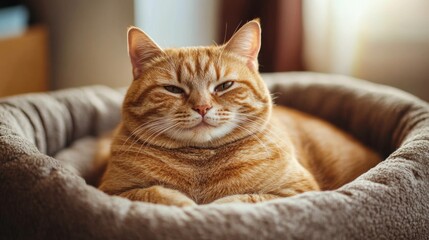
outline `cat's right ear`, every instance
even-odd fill
[[[252,69],[258,70],[258,62],[257,58],[261,45],[261,29],[259,19],[254,19],[241,27],[231,38],[225,45],[225,49],[242,57],[247,59],[247,65]]]
[[[139,79],[143,73],[145,65],[149,61],[153,58],[164,53],[161,48],[145,33],[140,29],[136,27],[130,27],[128,30],[128,52],[131,60],[133,71],[133,76],[134,80]]]

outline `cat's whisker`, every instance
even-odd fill
[[[223,43],[227,42],[226,41],[226,37],[227,33],[228,25],[229,24],[225,23],[225,29]]]
[[[255,131],[260,131],[260,122],[255,121],[247,118],[241,118],[244,114],[238,114],[237,115],[237,119],[250,123],[255,125]],[[269,122],[267,122],[267,126],[264,130],[271,134],[270,135],[270,136],[276,138],[278,141],[283,142],[283,139],[276,133],[269,128],[268,127],[268,126],[272,126],[273,124]],[[266,121],[265,119],[255,116],[254,116],[255,118],[260,120],[262,121]],[[272,143],[274,143],[277,145],[279,145],[275,142]],[[251,115],[245,115],[248,116],[253,116]],[[241,116],[239,115],[243,115]]]
[[[237,119],[244,120],[244,121],[253,122],[258,125],[262,124],[261,123],[250,119],[246,117],[248,116],[253,116],[251,117],[258,119],[256,120],[261,120],[262,122],[266,121],[265,119],[255,116],[251,115],[237,114]],[[271,129],[267,128],[263,129],[267,131],[268,131],[277,137],[278,137],[280,141],[281,139],[278,135],[278,134],[274,132]],[[273,126],[273,123],[267,122],[266,125],[269,126]],[[240,118],[244,116],[246,118]]]
[[[142,140],[143,135],[142,137],[140,134],[143,130],[151,134],[144,140],[143,145],[150,141],[152,137],[153,136],[162,128],[167,124],[168,126],[168,121],[164,120],[155,119],[144,123],[140,125],[135,129],[134,130],[127,139],[122,145],[125,145],[131,137],[137,137],[128,147],[128,148],[125,152],[126,152],[138,142]],[[176,117],[171,121],[175,122],[179,122],[176,120],[181,120]],[[181,112],[180,115],[190,115],[185,112]],[[172,109],[172,111],[176,110],[177,109]]]
[[[146,138],[141,145],[145,145],[151,141],[154,136],[156,136],[159,131],[166,129],[165,126],[167,124],[163,123],[165,124],[160,124],[152,127],[148,129],[147,130],[148,133],[150,133],[150,135],[146,137]]]
[[[233,35],[235,35],[240,28],[241,24],[242,24],[242,20],[240,20],[240,21],[234,30]]]
[[[144,145],[146,140],[147,141],[153,134],[153,132],[155,132],[160,131],[158,130],[163,128],[162,127],[166,124],[168,124],[169,123],[164,120],[159,120],[155,122],[152,122],[146,126],[145,127],[143,130],[146,130],[146,132],[150,133],[152,132],[152,134],[147,138],[143,142]],[[131,147],[140,141],[142,141],[142,139],[143,135],[139,135],[141,136],[137,136],[137,138],[131,145]]]
[[[178,123],[177,123],[175,124],[174,124],[169,127],[168,127],[164,130],[160,132],[155,136],[152,138],[155,139],[160,135],[165,132],[170,130],[178,126]]]
[[[126,140],[122,143],[120,149],[119,147],[119,151],[121,151],[123,153],[128,151],[129,149],[133,144],[131,144],[127,150],[123,152],[122,151],[122,149],[126,143],[127,143],[130,138],[135,137],[135,135],[141,133],[139,132],[143,131],[146,126],[155,122],[159,121],[158,119],[154,119],[143,123],[137,127],[131,132]]]
[[[134,147],[136,144],[141,146],[144,145],[145,140],[144,140],[141,138],[145,135],[141,135],[139,136],[135,139],[127,150],[128,151],[133,151],[131,150],[135,148]],[[142,140],[143,142],[143,144],[139,144]],[[153,128],[151,128],[153,131],[154,126]]]
[[[279,97],[282,93],[278,92],[272,92],[274,93],[270,93],[272,100],[273,101]]]
[[[251,134],[250,135],[250,136],[255,138],[258,142],[265,150],[268,156],[269,154],[269,152],[267,147],[259,137],[251,131],[242,126],[238,125],[237,126],[237,127]]]
[[[155,139],[160,135],[166,131],[170,130],[172,128],[176,127],[176,124],[174,124],[166,128],[162,129],[161,129],[157,131],[155,136],[152,136],[152,139]],[[144,143],[140,145],[139,150],[138,149],[136,156],[135,154],[135,158],[137,158],[139,156],[143,146],[150,141],[150,138],[148,138]]]
[[[271,140],[273,139],[268,138],[264,138],[264,140],[266,140],[273,144],[278,148],[275,149],[279,152],[283,153],[285,155],[290,155],[289,153],[282,149],[281,148],[279,144],[275,141]],[[253,136],[258,136],[255,134],[253,134]],[[265,143],[264,146],[266,146]],[[262,141],[261,139],[260,141]]]
[[[269,141],[278,147],[276,149],[280,152],[281,152],[285,155],[296,155],[293,153],[287,152],[285,149],[281,148],[280,144],[278,143],[282,143],[284,145],[288,145],[286,142],[273,131],[268,128],[267,128],[263,131],[265,131],[270,135],[265,135],[267,136],[271,136],[265,139]],[[258,131],[259,123],[255,122],[255,126],[249,126],[253,129],[254,129],[256,133]],[[248,123],[252,124],[251,122]],[[270,139],[273,138],[275,139]],[[274,141],[275,140],[277,141]]]

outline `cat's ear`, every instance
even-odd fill
[[[134,80],[139,79],[144,70],[144,65],[153,58],[163,54],[162,50],[149,36],[140,29],[136,27],[130,27],[128,30],[128,51],[131,61],[133,69],[133,74]]]
[[[258,63],[257,59],[261,44],[261,30],[259,20],[258,18],[247,23],[240,28],[231,38],[225,45],[225,50],[226,50],[248,59],[248,66],[252,68],[258,69]]]

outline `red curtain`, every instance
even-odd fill
[[[238,28],[245,23],[255,18],[260,18],[262,29],[262,45],[259,57],[260,68],[261,72],[290,71],[295,71],[304,70],[302,58],[302,4],[301,0],[222,0],[220,22],[220,30],[219,43],[229,39]]]

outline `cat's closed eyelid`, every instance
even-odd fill
[[[162,87],[169,92],[174,94],[181,95],[186,94],[186,90],[183,88],[178,86],[172,85],[163,85]]]
[[[222,92],[229,89],[230,88],[234,85],[234,81],[226,81],[222,83],[217,85],[214,89],[215,92]]]
[[[235,80],[228,80],[221,82],[222,83],[216,85],[213,87],[212,88],[213,93],[220,96],[236,88],[237,88],[237,81]]]

